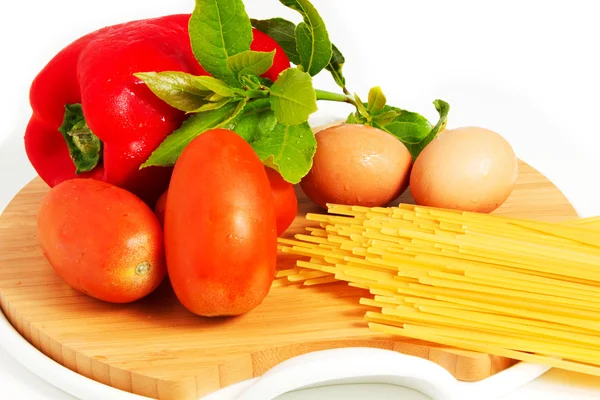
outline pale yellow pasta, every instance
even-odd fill
[[[312,227],[291,239],[281,239],[279,245],[284,254],[298,256],[295,268],[279,271],[274,285],[283,285],[282,280],[312,285],[344,281],[351,286],[366,290],[359,304],[380,310],[365,313],[371,330],[424,340],[600,376],[600,216],[562,223],[547,223],[483,214],[402,204],[397,207],[375,208],[329,205],[329,214],[309,214],[306,219],[320,223],[320,228]]]

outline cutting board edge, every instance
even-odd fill
[[[419,356],[418,346],[412,350],[406,347],[407,342],[403,340],[365,339],[361,337],[357,339],[347,338],[335,342],[330,340],[322,341],[314,340],[306,343],[281,346],[256,352],[252,354],[242,354],[198,371],[198,374],[186,376],[179,380],[153,378],[146,375],[137,374],[134,370],[128,371],[104,364],[98,360],[91,360],[90,365],[96,365],[98,370],[87,377],[138,394],[164,399],[172,398],[176,394],[178,399],[182,399],[209,393],[240,381],[236,377],[245,376],[244,380],[253,377],[286,359],[305,353],[333,347],[353,347],[359,341],[366,347],[386,348],[406,354],[414,353]],[[474,382],[485,378],[508,367],[507,362],[512,363],[515,361],[479,353],[459,351],[465,357],[460,358],[455,349],[448,351],[433,347],[433,353],[439,352],[438,364],[454,365],[456,378],[468,382]],[[24,320],[4,297],[4,291],[0,287],[0,305],[11,322],[24,337],[44,354],[64,365],[65,361],[60,362],[57,351],[59,343],[50,337],[44,338],[40,329],[30,326],[26,329]],[[554,187],[554,191],[560,194],[564,199],[562,206],[565,212],[574,215],[559,217],[563,219],[577,218],[577,212],[558,188]],[[23,211],[14,203],[14,198],[0,217],[0,231],[4,228],[3,223],[6,215],[14,215]],[[487,376],[473,375],[474,360],[487,362],[489,367]],[[240,366],[233,361],[250,357],[252,374],[240,375]],[[282,352],[288,355],[279,354],[272,364],[261,361],[259,370],[254,370],[255,360],[264,358],[266,353]],[[129,379],[120,375],[119,371],[132,375]],[[304,346],[305,351],[297,351],[292,349]],[[547,180],[543,175],[531,168],[534,173]],[[38,334],[37,344],[31,338]],[[139,375],[139,384],[135,385],[136,375]],[[41,180],[37,176],[30,183]],[[0,243],[0,250],[4,247]],[[456,370],[457,365],[462,366]],[[458,359],[462,360],[460,365]]]

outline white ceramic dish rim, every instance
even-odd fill
[[[419,391],[435,400],[471,399],[484,400],[496,399],[517,389],[546,372],[549,368],[545,366],[525,363],[520,363],[487,379],[474,383],[459,382],[446,370],[431,361],[387,350],[363,348],[344,348],[310,353],[290,359],[278,365],[260,377],[237,384],[203,397],[204,400],[272,400],[283,394],[303,388],[325,386],[333,384],[383,383],[407,387]],[[0,311],[0,337],[5,351],[32,373],[61,390],[77,398],[89,400],[148,400],[149,398],[119,390],[85,377],[55,362],[34,347],[19,334]]]

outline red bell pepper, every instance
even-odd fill
[[[30,101],[33,112],[25,134],[26,151],[30,161],[41,178],[51,187],[71,178],[84,177],[102,180],[129,190],[152,205],[168,186],[172,168],[157,167],[139,168],[168,135],[180,126],[186,117],[185,113],[171,107],[157,97],[133,73],[150,71],[181,71],[197,75],[208,75],[192,54],[188,29],[190,13],[130,22],[101,29],[76,40],[56,55],[33,81],[30,92]],[[274,66],[263,76],[273,80],[291,64],[276,41],[260,31],[254,30],[254,40],[250,49],[258,51],[276,51]]]

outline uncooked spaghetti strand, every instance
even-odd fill
[[[461,253],[473,256],[483,255],[492,259],[496,262],[500,262],[506,260],[518,266],[518,268],[560,276],[567,278],[574,278],[578,281],[582,280],[587,282],[592,281],[600,284],[600,272],[596,272],[592,270],[576,268],[576,264],[562,263],[551,260],[537,258],[534,256],[528,256],[511,254],[510,251],[499,249],[483,249],[469,246],[465,246],[460,249]]]
[[[584,226],[572,226],[535,221],[521,220],[516,219],[511,221],[512,224],[560,237],[569,239],[574,241],[591,245],[591,246],[600,247],[600,235],[597,230],[587,228]]]
[[[499,298],[496,296],[477,293],[455,292],[457,291],[444,288],[436,288],[408,282],[405,286],[391,280],[389,281],[372,283],[370,286],[387,290],[395,290],[400,294],[414,296],[443,301],[452,304],[464,305],[476,308],[486,312],[528,318],[541,321],[548,321],[568,326],[572,326],[594,332],[600,332],[600,324],[593,319],[571,317],[570,310],[560,310],[561,314],[553,314],[557,308],[549,308],[542,305],[538,305]]]
[[[430,271],[428,274],[432,279],[425,277],[421,278],[419,282],[438,287],[446,287],[463,289],[475,292],[492,293],[509,298],[518,298],[527,301],[554,304],[586,310],[596,310],[600,311],[600,303],[597,299],[591,298],[581,299],[573,296],[563,297],[563,293],[556,291],[552,295],[551,290],[547,291],[538,290],[536,291],[534,286],[526,287],[526,290],[515,290],[515,288],[506,289],[503,285],[496,282],[469,276],[438,271]],[[446,284],[442,283],[446,280]]]
[[[485,313],[466,310],[457,311],[443,307],[424,305],[418,307],[419,310],[428,314],[442,315],[457,320],[476,321],[489,326],[495,326],[502,327],[514,332],[519,332],[535,339],[537,335],[562,341],[576,343],[581,346],[589,345],[600,350],[600,336],[578,332],[568,331],[561,329],[557,329],[556,323],[553,327],[545,327],[525,325],[526,319],[522,318],[499,318],[499,316],[491,316]]]
[[[457,312],[461,310],[473,312],[479,315],[484,315],[488,318],[492,318],[499,321],[518,324],[524,327],[530,326],[547,329],[562,331],[568,333],[572,332],[595,336],[595,332],[584,328],[576,327],[547,321],[543,321],[517,316],[503,315],[505,314],[491,312],[484,309],[465,305],[449,303],[444,301],[424,298],[420,297],[404,297],[403,303],[411,304],[414,307],[431,306],[440,309],[448,310]],[[376,294],[374,299],[377,300]]]
[[[492,292],[488,292],[478,289],[473,290],[474,285],[456,284],[430,278],[422,278],[419,284],[409,284],[409,287],[416,288],[425,291],[443,296],[453,296],[459,299],[473,300],[509,308],[515,310],[529,310],[550,315],[561,315],[567,317],[575,317],[580,320],[589,322],[597,319],[598,313],[592,311],[582,310],[562,305],[548,305],[544,302],[536,302],[532,300],[526,299],[511,298],[507,296],[502,296]],[[427,281],[428,283],[422,284],[423,281]],[[600,327],[600,321],[596,326]],[[457,293],[457,289],[462,289]],[[430,285],[435,284],[435,286]]]
[[[528,282],[535,283],[553,288],[560,288],[560,290],[568,290],[574,293],[580,293],[585,292],[585,296],[597,297],[600,298],[600,292],[597,286],[586,284],[582,284],[558,279],[535,275],[531,273],[511,271],[507,269],[499,268],[481,263],[467,263],[451,262],[447,264],[447,269],[452,270],[460,271],[467,275],[480,276],[489,279],[509,280],[511,282],[520,282],[524,283]]]
[[[334,275],[328,275],[330,276],[325,276],[318,278],[307,279],[304,283],[305,286],[313,286],[326,284],[337,283],[343,283],[336,279]]]
[[[494,303],[488,303],[489,299],[477,299],[477,296],[472,296],[476,300],[448,296],[446,295],[438,295],[434,298],[456,304],[463,304],[476,307],[506,315],[520,316],[542,321],[548,321],[570,326],[574,326],[580,328],[584,328],[596,332],[600,332],[600,324],[594,320],[582,318],[577,318],[564,315],[567,311],[562,314],[552,314],[551,312],[556,310],[545,307],[545,311],[541,311],[530,304],[521,304],[517,303],[516,308],[514,301],[511,307],[511,302],[496,299]],[[503,305],[495,304],[497,303],[504,303]],[[464,295],[462,297],[470,297]]]
[[[526,331],[517,331],[496,325],[485,324],[479,321],[455,319],[440,315],[436,315],[414,312],[407,308],[402,307],[397,309],[383,308],[381,313],[368,311],[365,317],[368,321],[377,322],[410,330],[411,328],[434,329],[443,331],[445,336],[480,341],[511,349],[532,352],[546,352],[550,350],[561,357],[586,362],[597,362],[600,356],[600,349],[596,346],[570,340],[561,340],[554,337],[537,337]]]
[[[448,260],[447,266],[451,265],[458,268],[465,266],[482,265],[499,267],[497,270],[526,274],[532,277],[546,278],[563,282],[568,285],[569,284],[582,285],[587,287],[591,286],[596,287],[600,287],[600,282],[588,279],[574,277],[561,274],[562,271],[553,273],[536,269],[536,265],[530,265],[521,262],[504,260],[500,258],[496,259],[489,258],[482,253],[478,254],[473,252],[462,251],[458,254],[454,252],[442,251],[442,257],[446,256]],[[415,256],[415,260],[430,259],[430,256],[424,254]],[[460,265],[454,260],[461,260]]]
[[[532,363],[546,365],[557,368],[596,376],[600,376],[600,368],[596,366],[584,364],[563,360],[557,358],[506,349],[501,347],[493,346],[465,340],[443,337],[421,332],[407,331],[401,328],[387,326],[379,323],[369,323],[369,328],[376,332],[401,336],[440,344],[469,350],[518,360]]]
[[[596,216],[592,217],[582,218],[566,222],[565,225],[583,226],[587,227],[589,229],[600,230],[600,216]]]
[[[600,306],[600,292],[588,291],[555,285],[532,282],[524,279],[520,279],[509,278],[492,274],[473,271],[466,271],[464,276],[481,282],[489,286],[504,287],[509,287],[524,292],[538,293],[553,296],[558,296],[579,301],[584,301],[590,303],[596,303]]]
[[[539,267],[547,270],[544,273],[537,270],[535,266],[529,265],[524,263],[520,264],[501,261],[488,260],[484,262],[485,258],[468,256],[463,253],[454,253],[444,254],[437,251],[433,251],[423,248],[420,252],[414,251],[409,252],[410,256],[405,255],[401,252],[389,248],[389,251],[374,249],[369,249],[369,253],[378,255],[382,259],[368,258],[373,264],[385,264],[391,267],[397,263],[399,269],[404,265],[414,262],[419,264],[426,268],[464,270],[485,266],[489,268],[500,266],[504,267],[503,269],[495,268],[495,270],[505,270],[509,267],[508,272],[512,272],[533,277],[538,276],[556,281],[567,287],[572,284],[574,288],[591,291],[598,293],[598,286],[600,282],[589,279],[578,278],[569,276],[566,281],[564,276],[562,276],[563,280],[557,279],[561,277],[556,269]]]
[[[337,270],[334,266],[322,264],[318,264],[313,262],[299,261],[298,262],[298,267],[310,270],[314,270],[319,271],[326,272],[330,274],[334,274],[338,271]]]
[[[520,254],[526,254],[536,256],[541,256],[545,258],[567,262],[577,262],[578,266],[587,266],[591,269],[600,267],[600,252],[596,251],[595,254],[586,254],[581,246],[578,252],[571,249],[558,249],[554,246],[522,241],[475,232],[467,231],[466,234],[457,238],[458,241],[475,245],[481,245],[485,243],[491,244],[495,247],[510,247],[516,250]]]
[[[487,343],[512,350],[532,352],[533,353],[552,354],[557,357],[593,364],[599,367],[600,357],[600,352],[589,348],[576,347],[572,345],[568,346],[553,342],[543,342],[539,340],[526,339],[519,337],[508,337],[492,332],[486,333],[470,330],[460,330],[455,328],[449,327],[443,329],[406,324],[405,329],[409,331],[417,331],[464,340],[471,340],[483,343]]]

